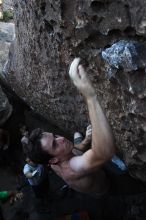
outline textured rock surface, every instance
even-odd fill
[[[4,70],[6,66],[7,60],[8,62],[8,57],[10,45],[11,43],[14,39],[14,24],[10,23],[0,22],[0,78],[3,79],[5,78]],[[8,100],[7,96],[3,93],[1,86],[0,89],[0,126],[2,126],[7,120],[11,114],[12,112],[12,107]]]
[[[113,65],[102,58],[101,54],[106,48],[110,48],[113,44],[122,40],[129,42],[143,43],[145,41],[146,27],[146,0],[135,0],[131,1],[123,0],[116,1],[112,0],[85,0],[87,1],[79,0],[72,1],[64,0],[36,0],[22,1],[14,0],[14,4],[16,29],[16,40],[10,55],[10,70],[7,79],[16,93],[30,105],[33,109],[58,126],[67,132],[71,134],[78,129],[84,131],[84,127],[88,124],[88,117],[86,108],[82,98],[73,86],[68,77],[67,73],[69,64],[75,56],[80,56],[87,61],[88,71],[90,77],[96,89],[98,95],[105,110],[114,132],[118,148],[123,154],[131,173],[142,180],[146,182],[146,96],[146,92],[145,88],[146,82],[145,65],[143,64],[137,68],[123,69],[120,65],[113,69]],[[107,76],[110,67],[111,77]]]
[[[5,71],[8,60],[9,51],[11,43],[14,39],[15,35],[15,28],[13,23],[0,22],[0,76],[1,78],[5,78]]]
[[[145,69],[146,65],[146,43],[139,43],[135,41],[126,41],[122,40],[114,44],[109,48],[105,49],[106,50],[102,52],[102,56],[104,60],[105,59],[109,65],[109,69],[111,67],[115,69],[119,69],[122,68],[124,72],[129,72],[135,70],[137,70],[141,68]]]
[[[13,6],[13,4],[12,0],[3,0],[3,11],[12,10]]]
[[[2,90],[1,86],[0,88],[0,126],[3,126],[4,122],[5,123],[12,113],[12,107],[8,100],[7,96],[6,96]]]

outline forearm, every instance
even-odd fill
[[[91,97],[90,96],[87,100],[87,102],[89,113],[90,119],[92,126],[92,149],[97,156],[102,159],[103,157],[103,160],[107,160],[109,158],[113,155],[115,150],[114,147],[114,140],[113,136],[112,131],[104,113],[97,99],[96,95]]]
[[[86,138],[79,144],[75,144],[74,147],[75,148],[83,152],[86,152],[89,148],[90,150],[91,144],[91,138],[84,137]]]

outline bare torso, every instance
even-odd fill
[[[96,193],[97,194],[101,194],[107,191],[109,187],[109,182],[103,170],[101,169],[99,169],[89,174],[83,174],[85,175],[76,172],[71,169],[69,162],[66,162],[66,163],[59,165],[53,165],[51,166],[52,168],[56,173],[59,176],[73,189],[80,192],[92,194]]]

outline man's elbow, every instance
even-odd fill
[[[101,152],[100,156],[101,154],[101,159],[103,162],[103,164],[110,160],[112,158],[116,151],[115,144],[113,140],[111,139],[110,141],[109,138],[106,142],[105,140],[103,144],[102,142],[101,151]]]
[[[105,139],[105,138],[100,141],[100,144],[98,140],[98,143],[92,142],[92,148],[94,152],[94,155],[98,156],[97,157],[101,162],[101,164],[103,164],[110,160],[112,158],[116,151],[114,139],[112,137],[108,137],[108,138]]]
[[[104,155],[104,161],[106,162],[110,160],[112,158],[116,151],[115,144],[112,140],[109,144],[109,141],[107,145],[107,150]]]

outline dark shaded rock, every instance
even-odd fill
[[[146,2],[143,0],[137,1],[139,0],[136,0],[132,1],[128,1],[127,7],[128,7],[130,13],[131,21],[131,26],[135,28],[137,33],[137,34],[145,36],[146,32]]]
[[[88,73],[94,85],[99,98],[114,131],[117,146],[128,166],[132,175],[146,182],[146,174],[144,171],[146,163],[145,158],[141,156],[145,153],[146,139],[146,91],[145,89],[146,75],[144,70],[145,66],[145,51],[140,49],[144,46],[145,28],[146,2],[142,0],[127,1],[123,0],[118,1],[108,0],[95,1],[91,0],[84,1],[80,0],[73,1],[61,0],[54,1],[50,0],[26,1],[22,1],[14,0],[14,13],[16,28],[16,39],[14,43],[14,47],[11,51],[9,65],[9,74],[7,74],[7,80],[10,84],[12,89],[33,109],[45,118],[58,126],[67,134],[73,134],[75,130],[80,130],[84,133],[85,127],[89,122],[88,117],[87,110],[82,97],[76,90],[70,81],[67,73],[69,65],[75,56],[79,56],[86,60]],[[127,49],[125,52],[124,45],[118,52],[123,62],[114,63],[114,73],[110,62],[110,73],[112,77],[107,78],[107,68],[109,71],[109,65],[98,55],[116,42],[122,42],[126,45]],[[127,57],[127,50],[129,54],[134,54],[134,57]],[[111,52],[109,60],[115,53]],[[137,52],[132,52],[134,48]]]
[[[11,115],[12,113],[12,106],[9,102],[8,98],[7,97],[2,90],[1,86],[0,88],[0,126],[2,126],[8,119]]]
[[[0,22],[0,78],[3,79],[5,78],[5,73],[4,75],[5,70],[6,62],[7,64],[9,50],[10,46],[10,42],[14,39],[14,24],[9,24],[2,22]],[[9,118],[11,116],[13,108],[8,99],[6,95],[3,91],[1,87],[0,88],[0,126],[3,126]]]

